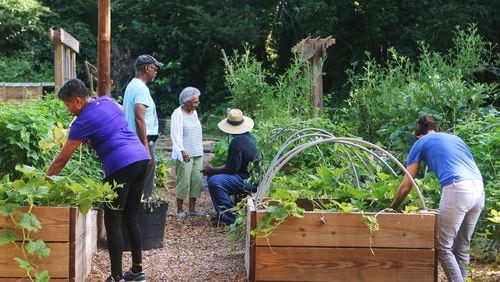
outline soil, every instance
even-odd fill
[[[147,276],[147,280],[152,282],[169,281],[245,281],[246,277],[244,265],[244,247],[228,239],[229,227],[216,227],[212,225],[209,214],[213,213],[213,208],[208,190],[204,190],[196,205],[196,210],[205,213],[207,216],[199,216],[177,217],[176,212],[175,179],[175,173],[173,167],[170,174],[171,183],[169,188],[160,188],[160,192],[169,205],[167,213],[163,248],[143,251],[143,266]],[[91,282],[104,281],[110,274],[110,262],[106,246],[98,246],[98,250],[93,256],[91,271],[86,281]],[[123,257],[123,270],[126,271],[131,265],[131,255],[126,250]],[[208,153],[204,157],[205,163],[211,158],[212,154]],[[183,210],[187,211],[187,201],[185,201]],[[165,151],[164,156],[171,155]]]
[[[169,204],[165,229],[164,244],[163,248],[143,251],[143,265],[149,281],[245,281],[244,256],[243,246],[239,246],[235,248],[228,238],[229,227],[213,227],[208,216],[176,217],[175,194],[174,189],[165,189],[165,197]],[[109,276],[110,264],[107,249],[103,246],[99,246],[93,257],[91,272],[87,278],[89,282],[103,281]],[[208,191],[204,191],[197,204],[197,209],[208,214],[213,210]],[[126,271],[131,265],[131,259],[130,252],[124,252],[123,267]]]

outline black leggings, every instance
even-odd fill
[[[105,205],[104,210],[104,219],[107,235],[107,240],[108,248],[111,264],[111,272],[113,276],[122,274],[122,258],[123,248],[122,219],[129,237],[133,264],[142,264],[142,234],[139,226],[138,217],[145,180],[146,169],[149,162],[146,160],[133,163],[106,177],[103,182],[112,184],[116,181],[117,184],[123,184],[123,188],[115,188],[118,196],[113,202],[111,206]]]

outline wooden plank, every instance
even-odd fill
[[[69,259],[69,243],[47,243],[47,246],[51,249],[51,253],[49,257],[45,259],[33,259],[34,263],[39,266],[40,271],[48,270],[50,276],[56,278],[68,278],[69,267],[68,263]],[[18,263],[13,258],[22,256],[20,251],[12,244],[8,244],[0,246],[0,278],[6,277],[7,278],[24,277],[26,274],[25,270],[21,269]]]
[[[0,86],[1,90],[0,91],[0,96],[1,100],[8,101],[34,100],[41,98],[43,91],[42,86]]]
[[[433,250],[426,249],[422,250],[410,249],[373,249],[374,256],[369,248],[312,248],[290,247],[256,247],[256,274],[255,281],[385,281],[417,281],[421,282],[430,281],[435,281],[436,274],[435,255]]]
[[[255,281],[255,237],[251,235],[251,230],[256,229],[256,210],[253,199],[249,198],[247,200],[247,220],[246,231],[245,250],[245,254],[244,259],[247,276],[248,281]]]
[[[76,218],[76,223],[75,230],[76,238],[75,242],[71,244],[71,261],[75,261],[71,270],[72,278],[74,278],[76,282],[84,282],[91,269],[92,256],[97,248],[97,210],[90,210],[85,216],[79,211]]]
[[[79,53],[79,43],[71,34],[67,33],[64,29],[61,28],[56,30],[52,29],[49,30],[49,37],[51,41],[55,44],[63,44],[74,52]]]
[[[434,248],[436,214],[379,214],[377,217],[380,229],[371,234],[368,228],[362,221],[362,213],[333,213],[305,212],[303,218],[290,217],[284,222],[266,238],[256,238],[256,246],[312,246],[335,247],[374,247],[397,248]],[[256,211],[257,222],[268,213],[261,211]],[[365,213],[366,216],[373,216],[373,213]],[[323,218],[324,224],[319,220]]]
[[[66,207],[34,207],[32,211],[37,217],[42,224],[42,228],[36,233],[32,232],[29,238],[38,239],[43,238],[45,242],[68,242],[69,240],[70,225],[69,218],[69,212],[70,208]],[[13,229],[13,225],[9,217],[0,216],[0,231],[3,229]],[[22,208],[21,211],[26,211],[28,208]],[[18,236],[22,234],[16,229]]]

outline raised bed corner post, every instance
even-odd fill
[[[317,107],[322,111],[323,107],[323,93],[322,70],[322,59],[326,54],[326,49],[331,45],[335,44],[335,39],[330,36],[323,38],[317,38],[313,39],[308,36],[306,39],[304,39],[298,43],[292,48],[292,52],[299,53],[302,60],[309,60],[309,74],[311,78],[313,87],[312,88],[313,101],[313,105]]]
[[[54,71],[55,77],[54,85],[56,93],[60,89],[64,82],[72,78],[76,78],[76,53],[79,53],[79,42],[72,36],[61,28],[56,30],[52,29],[49,30],[49,37],[54,47]]]
[[[111,95],[110,90],[111,90],[110,69],[110,51],[111,29],[111,21],[110,0],[99,0],[98,3],[98,80],[97,85],[98,83],[97,91],[99,96]]]

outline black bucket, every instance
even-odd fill
[[[168,204],[165,200],[160,202],[149,205],[142,204],[138,215],[139,223],[142,233],[142,249],[145,250],[154,249],[163,247],[166,218],[166,214],[168,209]],[[128,235],[123,228],[124,251],[130,251],[130,245]]]

